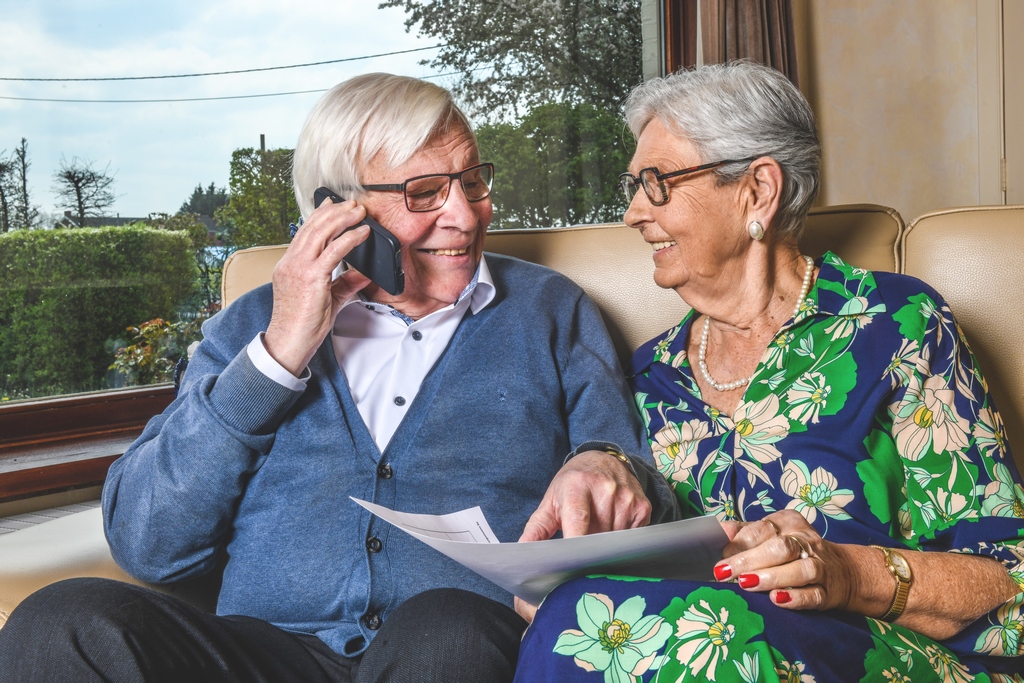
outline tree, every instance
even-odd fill
[[[84,227],[86,218],[92,216],[98,216],[113,205],[116,199],[113,190],[114,177],[109,173],[109,164],[101,171],[94,170],[92,161],[80,160],[75,156],[69,164],[62,155],[59,169],[53,174],[54,183],[53,190],[58,196],[58,208],[72,211],[79,227]]]
[[[215,243],[217,238],[211,238],[208,230],[196,213],[180,211],[176,214],[156,213],[150,215],[145,222],[151,227],[164,230],[181,231],[187,235],[194,257],[197,270],[196,289],[186,306],[194,311],[214,311],[219,307],[220,299],[221,276],[225,260],[232,250],[227,247],[218,247]]]
[[[38,207],[32,206],[28,192],[27,173],[31,165],[28,159],[27,146],[27,140],[23,137],[19,146],[15,149],[13,158],[15,166],[14,202],[13,225],[26,228],[35,225],[39,217]]]
[[[6,155],[6,149],[0,155],[0,233],[6,233],[11,229],[14,209],[13,203],[16,192],[16,187],[14,179],[15,173],[15,165],[14,160]]]
[[[460,73],[453,90],[479,120],[508,120],[539,105],[552,102],[587,103],[617,112],[630,89],[642,80],[641,52],[642,44],[639,0],[528,0],[383,0],[378,7],[400,7],[407,13],[406,30],[419,25],[418,32],[443,44],[437,56],[428,63],[435,69]]]
[[[242,148],[233,151],[230,165],[229,198],[228,204],[217,210],[214,217],[217,222],[229,228],[230,238],[235,246],[242,248],[259,245],[271,245],[284,243],[289,240],[289,224],[298,218],[299,212],[293,193],[291,181],[291,168],[292,150],[286,149],[261,150],[252,148]]]
[[[480,126],[476,132],[482,158],[495,164],[496,176],[492,198],[495,208],[492,229],[569,225],[620,220],[626,205],[624,197],[617,187],[617,177],[628,165],[630,156],[621,139],[622,123],[616,114],[589,104],[552,103],[536,107],[517,124],[499,123]]]
[[[196,186],[190,198],[182,204],[178,213],[191,213],[206,216],[213,217],[217,209],[227,204],[229,197],[226,189],[216,187],[212,181],[205,191],[201,184]]]
[[[615,189],[618,174],[626,170],[629,158],[621,139],[622,126],[617,116],[629,91],[642,80],[640,1],[630,0],[383,0],[379,7],[400,7],[407,12],[406,28],[444,43],[436,57],[428,63],[437,70],[457,72],[458,78],[452,89],[476,120],[485,122],[476,130],[483,159],[495,162],[494,227],[534,227],[620,219],[625,203]]]

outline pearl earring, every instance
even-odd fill
[[[748,226],[748,232],[751,238],[758,241],[762,239],[764,235],[764,228],[760,222],[753,220]]]

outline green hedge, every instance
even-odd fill
[[[119,227],[43,230],[19,230],[0,235],[0,398],[22,398],[97,390],[109,387],[108,370],[119,342],[128,335],[126,328],[157,317],[170,317],[190,294],[196,275],[193,254],[186,233],[151,229],[141,224]]]

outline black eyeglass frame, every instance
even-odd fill
[[[641,186],[653,206],[661,206],[669,202],[669,193],[664,184],[665,180],[716,168],[735,163],[749,163],[760,157],[756,156],[746,158],[725,160],[707,163],[667,173],[660,173],[657,167],[647,167],[640,170],[636,176],[628,172],[619,175],[619,185],[626,197],[630,203],[637,192],[630,193],[630,187]],[[660,203],[654,199],[644,176],[647,171],[652,171],[664,198]]]
[[[490,179],[487,185],[487,194],[472,200],[467,195],[467,200],[471,203],[479,202],[490,196],[493,184],[494,174],[494,163],[480,163],[454,173],[440,173],[426,174],[410,178],[399,184],[378,184],[360,185],[364,191],[381,191],[402,192],[406,207],[411,212],[428,212],[442,208],[450,195],[452,182],[457,179],[462,183],[463,175],[482,168],[488,168],[490,172]],[[441,203],[436,206],[425,209],[415,209],[411,207],[406,188],[410,182],[427,178],[439,178],[447,176],[449,183]]]

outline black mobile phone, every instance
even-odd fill
[[[367,214],[362,222],[349,228],[350,230],[364,224],[370,226],[370,233],[366,240],[358,245],[346,255],[344,262],[367,277],[391,295],[401,294],[404,289],[404,272],[402,267],[401,248],[399,240],[389,231]],[[314,206],[318,208],[324,200],[329,198],[335,203],[344,202],[343,198],[327,188],[321,187],[314,192]]]

